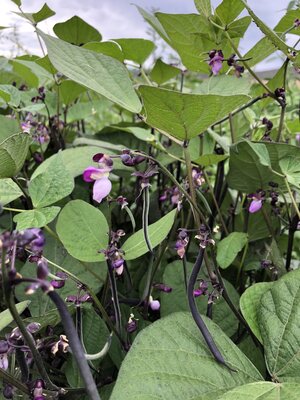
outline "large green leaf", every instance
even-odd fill
[[[45,42],[48,52],[49,59],[58,70],[69,78],[86,87],[99,93],[128,110],[134,112],[139,112],[141,108],[139,99],[134,89],[127,70],[123,64],[114,58],[79,47],[47,35],[39,31],[40,34]]]
[[[0,115],[0,142],[12,135],[15,134],[19,133],[21,130],[19,124],[16,120],[3,115]]]
[[[142,8],[138,6],[136,6],[138,10],[147,23],[149,23],[149,24],[167,43],[169,43],[169,39],[167,34],[162,25],[156,16],[148,12]]]
[[[217,248],[217,261],[221,268],[226,268],[230,266],[235,259],[238,254],[243,248],[246,244],[248,240],[248,234],[241,232],[232,232],[225,238],[218,243]]]
[[[29,182],[29,191],[34,207],[39,208],[50,205],[62,199],[71,193],[74,188],[74,180],[70,173],[65,168],[61,153],[57,153],[52,159],[48,166],[47,170],[46,170],[41,173],[36,173],[36,176]]]
[[[300,360],[299,356],[300,352],[300,270],[296,270],[287,274],[278,281],[274,283],[270,289],[262,296],[258,313],[258,322],[265,350],[266,363],[269,372],[273,379],[280,382],[285,381],[291,381],[300,383]]]
[[[231,371],[215,361],[190,314],[186,313],[175,313],[156,322],[142,331],[135,340],[122,365],[110,400],[116,400],[129,398],[133,400],[151,400],[155,398],[167,400],[195,399],[200,400],[214,400],[224,393],[240,385],[262,380],[261,375],[248,359],[212,321],[204,317],[206,323],[218,347],[224,355],[226,361],[236,372]]]
[[[243,3],[244,7],[245,7],[255,23],[261,31],[261,32],[265,34],[266,36],[277,49],[282,51],[287,57],[293,59],[294,57],[292,54],[291,48],[271,29],[261,20],[256,15],[249,6],[245,0],[238,0]]]
[[[231,146],[230,150],[229,171],[227,178],[229,186],[237,190],[241,190],[242,192],[251,193],[256,191],[259,189],[264,189],[269,187],[269,182],[273,181],[274,182],[282,183],[282,179],[273,173],[272,170],[270,156],[264,143],[253,143],[249,141],[243,141]]]
[[[299,19],[299,10],[289,10],[282,18],[275,27],[274,29],[278,35],[284,34],[288,29],[290,34],[300,35],[300,30],[295,26],[294,22],[298,17]],[[295,27],[291,30],[289,30],[293,27]]]
[[[250,91],[251,85],[251,81],[245,78],[241,79],[234,76],[222,75],[217,76],[213,76],[209,78],[204,80],[196,89],[196,93],[207,94],[211,94],[225,96],[229,96],[235,94],[241,94],[248,95]]]
[[[167,135],[182,141],[188,140],[199,135],[214,123],[235,109],[248,101],[250,97],[243,95],[224,96],[216,95],[204,95],[188,94],[147,86],[141,86],[139,90],[142,96],[146,116],[145,121],[151,126],[157,129]]]
[[[91,288],[93,291],[98,292],[103,284],[107,273],[106,262],[88,263],[84,263],[71,257],[60,242],[46,233],[46,245],[44,246],[43,255],[52,262],[57,264],[74,275],[85,285]],[[30,311],[33,318],[41,318],[41,323],[45,324],[48,317],[50,320],[49,324],[52,325],[51,320],[58,323],[61,318],[55,314],[45,315],[52,310],[57,310],[55,304],[50,300],[49,296],[45,295],[41,290],[37,290],[30,298],[31,302],[29,306]],[[78,288],[75,282],[69,277],[65,282],[64,288],[59,289],[60,296],[65,299],[69,295],[73,295],[78,293]],[[21,269],[20,273],[25,277],[33,277],[36,273],[36,266],[29,262],[27,262]],[[24,300],[29,298],[24,289],[28,286],[27,282],[16,287],[16,295],[19,300]],[[53,275],[59,270],[51,264],[47,265]]]
[[[75,200],[69,202],[63,209],[59,215],[56,227],[57,233],[66,249],[76,259],[89,262],[104,261],[104,255],[99,251],[106,249],[108,242],[108,236],[109,228],[106,220],[103,214],[96,208],[81,200]]]
[[[69,173],[74,178],[82,174],[85,169],[89,166],[94,164],[92,160],[93,156],[98,153],[102,152],[108,154],[112,154],[112,151],[109,150],[110,146],[110,143],[106,143],[99,140],[94,140],[94,143],[99,143],[99,147],[93,146],[81,146],[79,147],[66,149],[60,152],[61,159],[63,162],[65,171]],[[32,178],[33,179],[42,173],[46,172],[52,162],[57,156],[53,155],[44,161],[33,173]]]
[[[32,23],[35,24],[49,18],[54,15],[55,15],[55,12],[49,8],[47,4],[45,3],[39,11],[35,13],[28,13],[20,12],[16,12],[17,15],[26,19]],[[21,2],[17,1],[16,3],[17,5],[21,5]]]
[[[73,16],[73,17],[64,22],[54,25],[53,30],[57,37],[65,41],[75,45],[81,46],[86,43],[94,41],[101,41],[102,38],[100,33],[93,27],[78,16]]]
[[[216,8],[215,13],[220,19],[224,25],[225,26],[229,24],[236,19],[243,10],[245,6],[244,5],[241,0],[223,0],[220,5]]]
[[[43,227],[53,221],[57,215],[61,207],[53,206],[49,207],[25,211],[14,216],[13,220],[17,225],[16,229],[20,231],[30,228],[38,228]]]
[[[180,311],[189,311],[188,301],[185,287],[182,260],[174,261],[166,266],[163,276],[163,280],[168,286],[172,287],[172,292],[168,293],[161,292],[160,296],[161,309],[160,307],[161,316],[164,317],[172,313]],[[230,309],[223,297],[221,297],[215,301],[212,311],[212,318],[215,323],[219,325],[224,332],[230,337],[236,333],[238,328],[238,321]],[[230,282],[224,280],[224,282],[230,298],[234,305],[238,308],[239,306],[239,296],[237,292]],[[201,314],[205,315],[207,311],[207,296],[200,296],[196,298],[197,308]],[[187,265],[187,273],[190,275],[193,265],[192,263],[188,262]],[[201,272],[199,277],[207,281],[210,280],[205,273]],[[214,290],[209,284],[209,291]]]
[[[60,84],[59,89],[59,94],[63,103],[68,106],[69,105],[75,101],[79,96],[81,94],[86,91],[86,88],[71,80],[65,80]]]
[[[299,189],[300,187],[300,169],[299,162],[296,157],[295,159],[293,156],[289,156],[279,161],[279,163],[281,170],[286,177],[288,182]]]
[[[22,196],[22,192],[18,186],[13,180],[9,179],[0,179],[0,204],[4,206],[5,205],[18,198]]]
[[[83,48],[99,53],[115,58],[123,63],[124,59],[124,55],[123,53],[120,45],[112,41],[108,41],[106,42],[90,42],[84,45]]]
[[[148,226],[148,233],[149,239],[153,247],[154,248],[164,240],[173,226],[174,220],[177,211],[178,210],[174,209],[156,222]],[[143,228],[137,232],[133,234],[130,238],[126,240],[121,249],[124,251],[124,259],[129,260],[137,258],[148,252],[148,248],[144,237],[144,233]]]
[[[195,5],[199,13],[204,15],[204,16],[208,18],[209,17],[212,15],[211,7],[211,3],[210,0],[194,0]]]
[[[240,299],[240,307],[243,315],[255,336],[262,342],[262,339],[259,326],[257,314],[261,303],[261,299],[264,294],[269,290],[272,285],[272,282],[260,282],[262,283],[257,283],[247,289],[242,295]]]
[[[265,36],[256,43],[244,56],[245,59],[251,58],[247,62],[249,66],[253,66],[262,61],[267,57],[276,51],[276,47],[271,43],[269,39]]]
[[[0,95],[7,104],[13,107],[18,107],[20,103],[20,93],[18,89],[12,85],[6,85],[2,84],[1,86],[0,84]]]
[[[214,164],[218,164],[218,163],[227,159],[228,157],[228,155],[210,154],[203,154],[205,155],[201,156],[195,160],[193,160],[193,162],[204,167],[209,166]]]
[[[256,382],[245,385],[240,386],[232,390],[218,398],[218,400],[298,400],[299,396],[300,386],[299,384],[290,383],[286,383],[282,384],[270,382]]]
[[[125,59],[131,60],[141,65],[149,56],[155,48],[155,46],[153,42],[149,40],[136,38],[124,38],[122,39],[114,39],[114,41],[120,45],[122,49]]]
[[[157,60],[150,74],[150,78],[154,81],[160,85],[175,77],[180,73],[180,69],[177,68],[171,65],[164,63],[161,59],[157,59]]]
[[[23,165],[25,161],[31,139],[29,135],[22,133],[12,135],[0,142],[0,178],[10,178],[14,176],[19,172]]]
[[[3,311],[0,314],[0,332],[14,320],[13,316],[12,315],[8,309]],[[20,315],[26,308],[27,308],[30,303],[29,299],[28,301],[24,301],[17,304],[16,305],[17,310]]]

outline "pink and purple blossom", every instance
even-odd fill
[[[98,162],[99,168],[94,167],[90,166],[85,169],[83,173],[83,178],[85,182],[94,182],[93,191],[93,200],[99,203],[109,194],[112,188],[112,184],[108,177],[110,172],[112,169],[113,162],[109,156],[101,153],[94,155],[93,160]]]

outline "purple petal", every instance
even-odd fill
[[[252,201],[249,207],[249,211],[250,213],[254,213],[260,210],[262,206],[262,200],[252,200]]]
[[[155,311],[160,309],[160,302],[157,300],[152,300],[149,305],[152,310]]]
[[[91,178],[91,175],[94,173],[96,173],[100,170],[94,167],[90,166],[86,168],[83,173],[83,180],[86,182],[92,182],[95,180]]]
[[[93,200],[99,203],[103,200],[103,198],[107,196],[110,192],[112,188],[112,185],[110,181],[107,177],[103,177],[103,178],[96,181],[95,182],[93,188]]]

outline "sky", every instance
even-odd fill
[[[193,13],[197,12],[193,0],[47,0],[47,5],[56,12],[56,15],[39,24],[40,28],[49,34],[53,34],[52,28],[55,23],[65,21],[74,15],[78,15],[101,32],[104,40],[123,37],[131,37],[150,38],[147,34],[147,25],[132,3],[142,7],[149,11],[153,8],[162,12],[171,13]],[[20,34],[20,41],[28,51],[35,54],[39,54],[39,46],[35,35],[32,28],[29,24],[13,13],[13,11],[18,11],[16,6],[9,0],[0,0],[0,26],[17,26],[17,30]],[[285,9],[288,5],[290,0],[248,0],[248,4],[265,23],[271,27],[275,26],[279,19],[284,15]],[[240,49],[245,52],[255,44],[259,39],[261,35],[257,27],[253,24],[248,31],[247,36],[241,43]],[[22,7],[24,12],[36,12],[44,5],[44,0],[22,0]],[[0,55],[10,56],[12,43],[2,39],[0,42]],[[272,59],[266,64],[265,62],[259,69],[267,69],[277,66]],[[220,3],[220,0],[211,0],[214,7]]]

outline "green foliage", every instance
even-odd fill
[[[161,307],[161,315],[164,317],[172,313],[180,311],[188,311],[189,309],[186,291],[184,283],[183,266],[182,261],[174,261],[166,266],[163,276],[163,281],[172,287],[172,292],[168,293],[161,293],[160,297]],[[214,301],[212,312],[212,319],[229,337],[235,334],[238,328],[238,323],[236,319],[223,297],[220,297]],[[225,285],[231,300],[237,308],[239,304],[239,295],[231,283],[225,280]],[[196,300],[198,310],[203,315],[205,315],[207,311],[207,296],[198,296]],[[193,266],[193,264],[187,261],[187,271],[189,277]],[[208,280],[207,274],[200,272],[200,278],[206,281]],[[208,290],[212,290],[211,286]]]
[[[233,232],[218,243],[217,252],[217,260],[220,267],[224,269],[229,267],[235,259],[238,254],[244,247],[248,241],[248,236],[246,233],[238,232]]]
[[[108,240],[108,224],[103,214],[95,208],[82,200],[72,200],[64,207],[59,216],[56,226],[57,233],[59,237],[69,254],[78,260],[90,262],[103,261],[105,256],[99,251],[106,249]]]
[[[165,63],[160,59],[158,59],[155,64],[150,74],[151,80],[155,81],[158,85],[160,85],[168,81],[173,78],[174,78],[180,73],[179,69],[175,67]]]
[[[217,7],[215,12],[224,25],[225,26],[229,24],[237,18],[243,10],[245,6],[241,0],[223,0],[219,6]]]
[[[206,17],[210,17],[212,14],[211,8],[211,4],[210,0],[194,0],[195,5],[199,13],[204,15]]]
[[[141,65],[149,56],[155,48],[155,46],[153,42],[149,40],[143,39],[129,39],[114,39],[114,42],[118,43],[121,47],[125,59],[133,61]]]
[[[243,95],[231,96],[203,95],[188,94],[146,86],[141,86],[139,90],[142,96],[146,116],[145,119],[148,124],[163,133],[181,141],[187,141],[205,131],[212,124],[228,114],[229,110],[234,109],[247,102],[249,98]]]
[[[0,332],[14,321],[13,317],[8,309],[6,310],[1,312],[0,315]],[[30,301],[28,300],[26,301],[21,302],[17,304],[16,303],[16,308],[19,314],[20,314],[27,308],[30,303]]]
[[[176,217],[176,209],[167,214],[162,218],[148,227],[148,236],[153,248],[154,248],[164,240],[173,226],[175,215]],[[144,231],[145,230],[141,229],[126,240],[122,247],[124,254],[124,258],[127,260],[131,260],[139,257],[148,252],[148,248],[144,236]]]
[[[153,324],[144,330],[136,339],[130,351],[123,362],[117,382],[112,393],[111,400],[129,397],[133,399],[145,400],[152,399],[154,394],[165,399],[173,399],[175,394],[178,399],[191,397],[203,400],[215,399],[236,387],[245,384],[262,380],[261,376],[254,366],[221,330],[218,326],[204,316],[205,322],[218,346],[222,349],[228,364],[236,370],[235,374],[214,361],[204,341],[201,337],[191,317],[186,313],[175,313]],[[159,385],[153,385],[153,382],[159,382]]]
[[[61,153],[59,153],[53,157],[46,171],[39,172],[37,168],[35,176],[30,182],[29,187],[29,191],[34,207],[39,208],[53,204],[70,194],[74,188],[74,180],[70,173],[66,171],[64,163],[62,159]]]
[[[64,22],[54,25],[53,30],[57,37],[62,40],[70,43],[74,45],[81,46],[89,42],[96,41],[101,41],[102,37],[100,33],[94,28],[89,24],[79,17],[74,15],[73,17]]]
[[[0,204],[5,205],[18,198],[22,195],[22,192],[16,183],[12,180],[8,178],[9,179],[1,179],[0,182]]]
[[[120,62],[111,57],[78,47],[39,32],[45,42],[50,60],[55,67],[69,78],[82,85],[99,93],[128,110],[134,112],[139,112],[141,107],[139,100],[134,90],[126,69]]]
[[[25,211],[14,216],[13,220],[17,225],[17,229],[21,231],[30,228],[36,228],[43,227],[53,221],[56,217],[60,210],[60,207],[52,206],[53,207],[48,207]]]
[[[3,140],[0,141],[0,178],[10,178],[16,175],[21,169],[23,165],[26,158],[30,142],[31,142],[29,135],[21,133],[17,133],[9,136]]]

